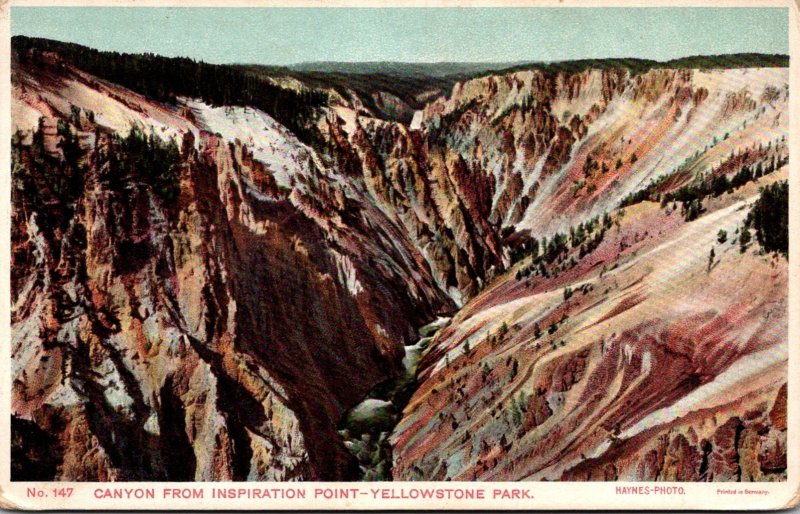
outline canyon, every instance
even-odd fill
[[[369,73],[206,65],[164,58],[105,53],[48,40],[14,38],[12,61],[12,479],[45,480],[657,480],[678,481],[785,480],[787,435],[788,261],[759,230],[759,198],[788,179],[788,61],[775,56],[670,62],[598,61],[457,70],[447,77],[421,71]],[[353,428],[377,418],[379,427]],[[369,433],[361,445],[352,432]]]

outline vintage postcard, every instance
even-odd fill
[[[0,186],[0,506],[15,509],[223,509],[292,510],[781,509],[798,504],[798,225],[798,6],[790,0],[710,2],[458,1],[146,2],[12,0],[2,4]]]

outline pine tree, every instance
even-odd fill
[[[788,190],[788,181],[782,181],[763,188],[760,196],[749,213],[748,218],[756,232],[756,237],[760,245],[768,252],[778,252],[788,257],[788,219],[789,213]]]
[[[751,239],[749,228],[745,225],[743,228],[739,237],[740,248],[740,252],[743,253],[747,250],[747,247]]]

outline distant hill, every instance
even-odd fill
[[[671,69],[725,69],[748,68],[789,67],[789,56],[781,54],[739,53],[737,54],[706,55],[690,56],[664,61],[635,58],[616,58],[586,59],[540,63],[527,63],[514,65],[510,67],[499,66],[493,69],[488,69],[480,75],[492,74],[501,71],[505,73],[516,71],[531,70],[540,70],[546,72],[578,72],[588,69],[608,69],[623,68],[639,74],[656,68]]]
[[[352,62],[324,61],[303,63],[287,66],[292,70],[302,72],[310,72],[344,74],[387,74],[409,76],[424,76],[442,78],[457,76],[465,76],[497,69],[509,68],[516,66],[524,65],[527,61],[509,62],[442,62],[416,63],[389,61],[363,62]]]

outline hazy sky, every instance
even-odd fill
[[[545,61],[594,57],[640,57],[662,60],[691,55],[742,52],[788,53],[788,9],[782,8],[395,8],[163,8],[12,7],[11,18],[12,33],[76,42],[100,49],[127,52],[151,52],[168,56],[186,56],[214,63],[240,62],[271,64],[286,64],[311,61],[393,61],[424,62]]]

